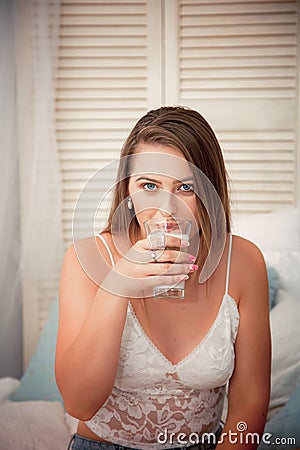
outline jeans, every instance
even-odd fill
[[[94,440],[82,437],[77,434],[74,434],[68,446],[68,450],[138,450],[131,447],[124,446],[117,444],[101,442]],[[216,444],[210,443],[205,443],[193,444],[190,446],[177,447],[177,448],[167,450],[213,450],[216,448],[217,442],[222,432],[222,427],[220,426],[216,432]]]

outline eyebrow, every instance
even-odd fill
[[[162,182],[153,178],[146,176],[141,176],[136,179],[135,178],[135,182],[142,180],[146,180],[154,183],[161,184],[162,184]],[[175,179],[173,183],[182,182],[193,181],[193,177],[189,176],[185,178],[180,180],[176,179]]]

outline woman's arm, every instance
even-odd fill
[[[223,433],[223,443],[217,446],[218,450],[229,450],[256,449],[264,429],[269,402],[270,388],[271,349],[269,317],[269,302],[267,273],[264,259],[258,248],[252,243],[240,238],[236,238],[237,247],[235,252],[237,265],[242,283],[241,295],[239,304],[240,320],[239,328],[235,346],[235,369],[230,381],[228,395],[228,414]],[[246,431],[240,432],[243,427],[241,422],[245,423]],[[228,433],[238,433],[232,435],[230,439]]]
[[[86,421],[91,418],[106,400],[112,389],[116,375],[121,339],[127,311],[128,300],[105,291],[92,281],[80,265],[74,246],[73,244],[66,253],[62,269],[59,293],[59,325],[57,341],[55,370],[57,383],[63,398],[66,410],[73,416]],[[100,263],[99,272],[103,272],[104,277],[107,273],[107,266],[104,260]],[[88,241],[86,241],[86,245],[88,253]]]

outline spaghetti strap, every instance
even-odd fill
[[[232,234],[230,231],[229,239],[229,243],[228,256],[227,265],[226,280],[225,295],[229,294],[228,293],[229,284],[230,266],[231,259],[232,245]]]
[[[107,242],[101,234],[100,233],[95,235],[100,238],[100,239],[103,243],[109,255],[112,266],[114,267],[115,264],[112,253],[109,246]]]

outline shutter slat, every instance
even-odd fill
[[[197,47],[192,47],[184,48],[184,52],[182,52],[180,58],[183,62],[187,58],[193,58],[201,60],[201,58],[214,57],[220,58],[237,57],[266,57],[269,61],[272,56],[279,56],[283,57],[296,55],[296,49],[295,45],[280,45],[276,47],[271,45],[251,46],[247,46],[241,47],[237,45],[225,47],[221,45],[217,47],[202,46],[201,53]]]
[[[232,70],[236,69],[245,68],[249,69],[256,68],[258,69],[263,68],[269,69],[276,68],[286,68],[290,69],[295,67],[295,60],[294,56],[287,55],[275,56],[269,55],[265,57],[253,56],[245,57],[244,55],[237,58],[224,56],[219,59],[213,59],[199,56],[196,58],[184,58],[184,64],[186,69],[190,69],[190,73],[198,72],[200,64],[203,70],[214,68],[216,71],[228,68]]]
[[[257,15],[273,13],[297,13],[297,2],[295,1],[274,2],[262,1],[240,1],[234,2],[230,1],[226,2],[207,2],[197,1],[193,2],[187,1],[182,1],[182,9],[183,15],[191,15],[195,16],[198,15],[202,17],[207,14],[210,15],[214,14],[220,16],[242,14],[246,15],[251,14],[257,14]]]
[[[114,104],[117,109],[120,103],[120,97],[113,96],[112,95],[110,99],[108,94],[106,98],[102,98],[99,94],[99,97],[95,98],[91,97],[85,98],[70,98],[68,97],[60,99],[58,94],[57,99],[56,106],[57,110],[67,110],[70,112],[74,110],[98,110],[102,109],[104,112],[108,109],[111,109]],[[129,109],[133,109],[140,110],[145,107],[145,101],[146,93],[145,97],[137,98],[129,98],[127,97],[122,99],[122,108],[126,107]]]
[[[227,15],[223,14],[206,14],[200,25],[205,27],[218,26],[224,28],[228,26],[245,25],[249,26],[261,24],[264,25],[272,25],[279,24],[280,26],[283,24],[293,25],[297,23],[294,10],[290,13],[285,11],[279,14],[270,11],[268,14],[257,14],[250,12],[246,14]],[[199,26],[199,15],[195,14],[196,15],[182,15],[182,19],[181,23],[183,27],[191,27]]]
[[[113,58],[113,57],[117,58],[119,57],[124,58],[124,53],[127,53],[129,58],[138,57],[145,57],[145,49],[137,43],[134,48],[129,47],[121,49],[119,46],[106,46],[108,47],[100,46],[95,46],[91,47],[85,46],[86,47],[80,46],[61,47],[60,52],[60,60],[63,58],[70,58],[74,57],[87,58],[109,58],[107,57]]]
[[[146,35],[138,36],[133,36],[124,34],[120,36],[93,36],[81,36],[61,37],[61,46],[65,48],[73,48],[80,47],[83,51],[87,48],[99,47],[110,48],[116,47],[121,54],[121,49],[126,48],[130,50],[133,46],[140,47],[144,47],[146,44]]]
[[[93,88],[89,87],[76,89],[70,88],[58,91],[57,96],[58,100],[71,100],[75,98],[79,100],[88,100],[93,99],[93,100],[109,98],[113,99],[116,98],[120,99],[125,98],[132,98],[132,96],[135,92],[137,98],[145,98],[145,91],[143,85],[145,80],[134,79],[134,80],[130,80],[133,85],[135,80],[137,84],[136,89],[132,86],[128,86],[128,88],[120,87],[114,88],[110,85],[109,88],[102,87],[98,88]]]
[[[182,77],[183,82],[195,81],[205,79],[225,80],[232,79],[234,80],[239,79],[285,79],[286,77],[290,80],[295,80],[295,66],[285,67],[275,65],[270,67],[266,66],[262,67],[254,67],[256,66],[247,67],[247,73],[244,67],[223,67],[218,70],[214,66],[213,68],[199,67],[195,67]]]
[[[112,28],[105,23],[101,28],[99,24],[95,25],[74,25],[64,26],[61,32],[61,38],[75,38],[78,40],[82,39],[83,37],[87,37],[91,38],[95,36],[99,39],[110,36],[124,36],[125,31],[128,36],[134,36],[136,37],[143,36],[144,28],[138,23],[130,25],[126,24],[126,29],[123,25],[119,25]]]
[[[145,17],[143,14],[127,15],[120,15],[117,19],[115,15],[102,15],[101,11],[97,14],[90,15],[82,14],[73,15],[65,13],[61,17],[61,24],[63,27],[76,26],[93,26],[104,27],[108,29],[108,33],[111,33],[110,27],[118,25],[119,27],[128,25],[133,26],[137,24],[142,25],[146,25]]]
[[[61,57],[59,62],[60,70],[60,75],[63,69],[69,69],[76,70],[77,67],[82,70],[91,68],[94,69],[99,68],[103,69],[124,68],[124,69],[130,67],[131,69],[136,68],[145,68],[147,64],[146,60],[144,56],[129,55],[125,58],[119,57],[117,60],[113,57],[103,57],[100,59],[96,57],[95,58],[82,55],[77,57]]]
[[[90,16],[94,17],[100,15],[104,17],[108,15],[112,16],[116,22],[116,12],[120,17],[120,15],[131,16],[141,16],[141,18],[145,18],[145,2],[141,1],[135,3],[123,1],[123,2],[114,3],[108,2],[107,3],[101,2],[97,3],[83,2],[77,5],[73,3],[68,4],[64,2],[64,8],[62,12],[62,16],[86,16]]]
[[[253,38],[254,36],[258,37],[273,36],[284,36],[287,34],[294,36],[297,31],[297,23],[273,23],[251,24],[247,23],[247,27],[240,23],[236,24],[229,24],[226,26],[220,26],[220,24],[213,26],[201,25],[201,28],[197,25],[193,26],[192,25],[182,28],[181,34],[183,38],[196,37],[200,40],[207,38],[211,38],[216,36],[221,37],[227,37],[231,39],[243,37],[249,37]]]
[[[92,129],[105,130],[115,130],[116,127],[112,125],[112,119],[107,119],[100,116],[98,120],[90,119],[72,119],[66,120],[68,119],[62,119],[58,122],[57,126],[57,130],[74,130],[72,129],[81,130],[88,130]],[[132,124],[132,120],[123,118],[122,122],[119,118],[118,120],[119,124],[118,130],[127,131]]]
[[[84,126],[85,122],[93,121],[97,119],[99,125],[99,119],[102,122],[111,124],[111,120],[116,120],[121,123],[123,122],[128,123],[129,119],[131,125],[136,118],[137,112],[135,109],[123,109],[119,108],[110,110],[105,108],[105,116],[103,110],[91,109],[92,110],[82,112],[81,110],[73,109],[71,114],[67,108],[62,110],[58,109],[56,110],[57,126],[63,125],[64,122],[68,121],[72,122],[80,119],[81,124]]]
[[[182,37],[181,48],[191,48],[195,47],[199,48],[204,47],[218,47],[222,48],[231,47],[239,48],[256,47],[274,47],[288,45],[295,46],[296,42],[296,37],[292,32],[281,35],[275,35],[271,36],[267,35],[258,35],[248,36],[238,35],[240,36],[232,35],[214,35],[210,37],[202,37],[196,34],[194,37]],[[123,45],[127,45],[125,41]],[[249,40],[251,37],[251,43]]]

